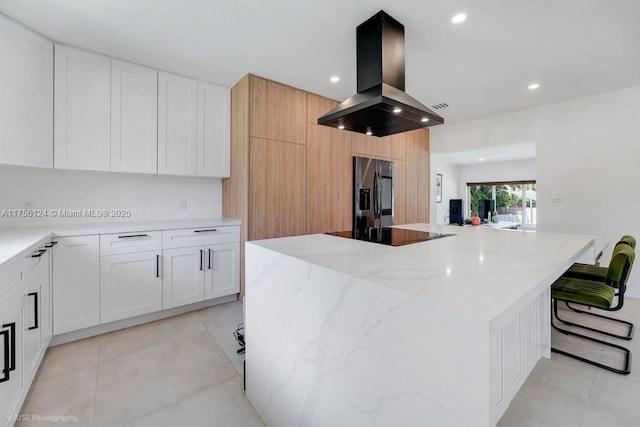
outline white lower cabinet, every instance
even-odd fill
[[[240,291],[239,271],[240,243],[229,243],[223,244],[206,246],[206,253],[208,261],[205,276],[205,299],[210,299],[237,293]]]
[[[207,229],[171,230],[163,233],[164,246],[169,248],[163,250],[163,308],[170,308],[214,298],[235,294],[239,292],[239,260],[240,254],[239,227],[229,226]],[[179,246],[200,241],[204,245],[181,247]]]
[[[110,322],[157,311],[162,310],[162,280],[160,272],[161,256],[160,250],[149,252],[133,253],[104,256],[100,258],[100,301],[101,323]]]
[[[491,396],[494,407],[496,422],[502,416],[528,376],[536,365],[542,354],[546,354],[550,345],[548,327],[544,328],[543,319],[549,320],[549,290],[547,289],[539,296],[528,304],[512,319],[500,328],[492,331],[491,336]]]
[[[15,257],[12,264],[4,270],[5,275],[0,275],[0,279],[8,290],[0,299],[0,427],[13,426],[20,409],[50,341],[51,335],[50,310],[44,307],[50,303],[50,242],[43,246],[37,245]]]
[[[20,402],[24,390],[23,367],[23,357],[22,353],[23,345],[22,339],[23,323],[23,300],[21,296],[15,297],[10,295],[0,300],[0,418],[0,426],[10,426],[14,424],[13,414],[18,410],[17,406]],[[8,353],[8,357],[4,356]]]
[[[29,382],[34,378],[39,366],[40,361],[49,343],[47,330],[49,321],[45,317],[49,314],[42,309],[46,305],[50,304],[49,299],[49,256],[48,252],[41,252],[38,256],[38,262],[31,271],[25,272],[26,289],[23,295],[23,301],[24,325],[23,329],[24,355],[24,373],[25,381]]]
[[[58,242],[53,251],[53,330],[55,335],[98,325],[100,323],[99,240],[99,235],[64,237],[54,239]]]
[[[163,308],[166,309],[196,302],[203,301],[205,293],[204,288],[205,265],[204,246],[192,247],[163,250]]]

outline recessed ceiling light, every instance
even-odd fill
[[[340,78],[337,76],[332,76],[331,78],[330,76],[330,81],[334,83],[336,83],[340,81]]]
[[[367,136],[369,136],[373,135],[372,131],[368,130],[366,133]]]
[[[479,158],[479,161],[484,161],[484,158]]]
[[[430,120],[427,118],[423,118],[422,117],[421,122],[427,122]]]
[[[528,87],[529,90],[534,90],[539,88],[541,86],[537,83],[532,83],[534,84],[530,84]]]
[[[342,130],[345,129],[345,126],[343,125],[340,125],[339,124],[338,129]]]
[[[451,20],[452,23],[456,24],[461,23],[465,21],[467,17],[467,15],[463,13],[459,13],[459,14],[454,15]]]
[[[395,113],[399,113],[403,110],[401,108],[397,107],[395,108],[394,108],[393,112]]]

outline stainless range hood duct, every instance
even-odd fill
[[[404,26],[385,12],[381,11],[357,27],[357,93],[318,119],[318,124],[329,126],[380,137],[444,123],[443,118],[404,92],[405,86]]]

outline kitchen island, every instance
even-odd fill
[[[455,235],[398,247],[394,247],[326,235],[313,235],[246,242],[246,295],[245,299],[246,359],[246,394],[268,426],[494,426],[541,356],[550,356],[550,284],[595,243],[593,237],[581,235],[503,230],[481,227],[462,227],[413,224],[401,228]]]

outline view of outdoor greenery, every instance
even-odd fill
[[[526,182],[515,184],[478,185],[468,186],[469,194],[469,202],[470,216],[477,212],[478,208],[478,201],[484,199],[491,199],[495,200],[495,209],[501,219],[514,222],[520,222],[524,224],[536,224],[536,218],[535,212],[536,204],[536,184],[532,182]]]

